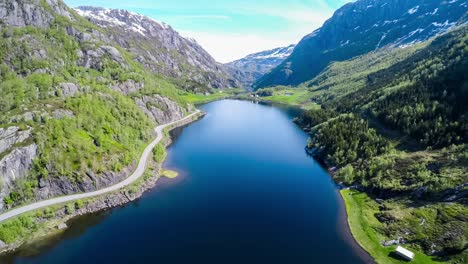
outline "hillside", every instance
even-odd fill
[[[414,0],[416,1],[396,0],[385,1],[381,0],[360,0],[347,4],[337,10],[331,18],[325,22],[323,26],[303,38],[296,47],[290,57],[255,84],[258,88],[276,85],[297,85],[313,78],[323,70],[333,61],[343,61],[387,46],[396,47],[402,47],[424,41],[438,34],[445,32],[453,26],[466,22],[467,17],[468,5],[467,1]]]
[[[265,74],[269,72],[275,67],[282,63],[286,58],[290,56],[295,46],[296,45],[291,45],[287,47],[282,47],[274,49],[251,54],[241,59],[225,64],[225,66],[232,76],[243,84],[244,87],[250,89],[256,81],[260,78]]]
[[[204,87],[222,89],[240,87],[240,84],[229,75],[222,65],[218,63],[195,41],[183,37],[169,25],[138,14],[123,10],[107,9],[96,7],[85,6],[76,8],[76,11],[95,25],[103,29],[107,37],[132,54],[135,60],[153,72],[159,74],[176,79],[179,84],[184,84],[184,88],[192,90],[199,89],[200,93]]]
[[[131,172],[142,149],[154,136],[155,125],[179,119],[193,108],[178,95],[182,92],[170,81],[156,75],[134,59],[135,55],[116,43],[106,28],[102,28],[89,22],[59,0],[9,0],[0,2],[0,91],[2,95],[0,102],[0,212],[21,204],[73,193],[91,191],[119,182]]]
[[[352,187],[354,193],[364,192],[355,198],[345,191],[347,201],[360,206],[349,210],[361,210],[367,217],[361,219],[355,228],[359,234],[358,240],[366,245],[366,249],[378,259],[386,260],[389,249],[379,245],[383,241],[390,245],[401,242],[407,247],[420,251],[438,261],[448,261],[452,263],[462,263],[466,256],[468,230],[467,219],[468,185],[468,147],[468,129],[467,125],[468,110],[466,106],[468,81],[465,73],[468,69],[467,49],[468,26],[462,26],[425,43],[402,49],[389,49],[367,54],[349,61],[335,63],[330,66],[307,85],[310,98],[321,105],[320,109],[306,111],[297,122],[312,133],[308,147],[311,154],[325,161],[331,169],[336,181]]]

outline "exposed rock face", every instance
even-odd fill
[[[53,118],[58,119],[62,119],[68,117],[73,117],[74,115],[74,113],[72,111],[64,109],[57,109],[52,112],[52,114]]]
[[[343,61],[386,46],[399,47],[424,41],[438,34],[444,33],[456,24],[465,23],[467,18],[468,4],[467,0],[440,1],[430,0],[360,0],[346,4],[335,12],[332,18],[325,22],[323,26],[303,38],[293,51],[292,55],[279,66],[266,75],[257,82],[257,87],[263,87],[275,85],[296,85],[311,79],[323,70],[333,61]]]
[[[67,97],[73,97],[77,93],[80,91],[80,87],[76,84],[72,83],[61,83],[59,86],[59,87],[62,92],[62,97],[66,98]]]
[[[104,64],[103,58],[107,55],[112,60],[119,63],[123,68],[128,68],[121,54],[115,47],[109,46],[102,46],[94,50],[85,50],[80,54],[80,58],[79,65],[80,65],[86,68],[91,68],[100,71],[102,71]]]
[[[10,153],[0,160],[0,178],[1,182],[0,201],[0,211],[4,210],[3,200],[8,193],[14,185],[17,180],[23,179],[27,176],[31,167],[33,159],[37,156],[37,147],[34,143],[30,145],[25,147],[20,148],[16,148],[10,152]]]
[[[137,92],[142,89],[144,88],[144,83],[136,82],[133,80],[130,79],[126,81],[125,82],[114,85],[111,86],[111,89],[122,93],[122,94],[127,95],[131,93]]]
[[[158,95],[147,96],[145,95],[140,98],[136,98],[135,100],[137,104],[144,112],[147,115],[154,121],[159,124],[168,123],[180,119],[184,116],[184,112],[182,108],[176,103],[165,97]]]
[[[24,141],[31,136],[32,129],[30,128],[27,130],[21,131],[19,127],[13,126],[12,127],[4,128],[0,128],[0,154],[2,153],[14,145],[20,143]]]
[[[85,17],[94,24],[108,29],[109,38],[135,55],[135,60],[154,72],[171,77],[181,78],[185,78],[213,88],[224,88],[239,87],[240,85],[236,80],[232,78],[222,65],[218,63],[197,43],[193,40],[186,39],[168,25],[164,23],[156,21],[147,17],[123,10],[119,10],[105,9],[97,7],[79,7],[75,10],[81,15]]]
[[[76,183],[67,177],[50,177],[46,179],[42,178],[39,182],[39,187],[36,191],[36,199],[41,200],[59,196],[72,194],[80,192],[90,192],[110,186],[123,180],[131,174],[135,167],[135,163],[133,165],[126,168],[119,172],[107,172],[97,175],[93,172],[89,172],[85,175],[83,177],[80,182]]]
[[[275,67],[282,63],[286,58],[290,56],[295,46],[296,45],[291,45],[287,47],[283,47],[251,54],[241,59],[225,64],[228,71],[231,75],[242,83],[245,88],[252,88],[252,85],[261,77],[265,74],[269,72]]]
[[[41,0],[7,0],[9,1],[2,0],[0,3],[0,19],[5,25],[18,27],[31,26],[44,28],[50,26],[54,19],[54,14],[41,5]],[[66,17],[73,20],[74,19],[66,5],[61,0],[44,0],[51,7],[52,11],[59,15]],[[3,25],[0,21],[0,27]]]

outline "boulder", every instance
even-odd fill
[[[62,92],[62,97],[66,98],[67,97],[73,97],[81,90],[79,86],[77,84],[71,83],[63,83],[59,84],[59,87]]]
[[[58,225],[57,228],[59,230],[63,230],[69,227],[67,225],[66,223],[62,223]]]

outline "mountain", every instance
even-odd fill
[[[256,84],[257,88],[275,85],[296,85],[311,79],[327,67],[333,61],[343,61],[383,47],[401,47],[423,41],[446,31],[455,25],[465,23],[467,18],[468,2],[464,0],[415,0],[411,1],[403,0],[360,0],[347,4],[337,10],[331,18],[325,22],[323,26],[303,38],[298,44],[291,55],[279,66],[263,77]]]
[[[282,47],[274,49],[251,54],[241,59],[225,64],[228,71],[234,78],[238,80],[247,88],[251,88],[253,84],[256,81],[265,74],[271,71],[275,67],[282,63],[286,58],[290,56],[295,46],[296,45],[291,45],[287,47]]]
[[[141,49],[131,46],[137,35],[141,36],[141,46],[147,46],[150,42],[142,34],[148,35],[158,46],[172,38],[166,45],[180,45],[183,52],[177,54],[167,49],[171,55],[160,59],[159,65],[166,70],[172,67],[174,76],[180,70],[182,75],[216,86],[226,81],[219,73],[212,59],[197,45],[180,37],[166,26],[120,11],[120,15],[141,19],[144,28],[139,28],[140,32],[127,32],[127,39],[121,28],[93,24],[59,0],[2,0],[0,6],[0,101],[0,212],[22,204],[74,193],[91,191],[115,184],[125,178],[135,167],[141,151],[154,136],[155,125],[179,119],[193,109],[180,95],[183,91],[170,78],[155,74],[152,68],[136,58]],[[180,64],[184,59],[193,63],[186,71]],[[158,41],[158,33],[163,34]]]
[[[217,63],[195,40],[189,39],[183,37],[169,25],[141,15],[124,10],[108,9],[96,7],[83,6],[75,8],[77,12],[94,24],[105,29],[107,36],[113,41],[134,55],[134,59],[155,73],[179,79],[186,79],[211,88],[227,88],[238,87],[241,85],[233,79],[221,64]]]
[[[406,248],[422,252],[436,262],[459,263],[466,262],[468,242],[467,204],[468,200],[468,108],[466,104],[468,97],[468,58],[466,53],[468,45],[468,25],[460,25],[428,41],[399,49],[380,49],[347,61],[333,63],[307,84],[307,91],[314,102],[320,103],[320,107],[307,111],[296,121],[310,132],[309,152],[327,163],[331,168],[334,179],[351,187],[352,196],[345,191],[344,198],[361,204],[352,206],[348,209],[366,217],[354,218],[352,228],[358,232],[366,230],[367,234],[355,237],[375,259],[377,263],[386,262],[391,245],[403,243]]]

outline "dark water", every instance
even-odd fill
[[[180,171],[180,176],[175,180],[162,179],[154,190],[148,193],[140,200],[125,207],[94,215],[83,217],[72,222],[70,230],[42,245],[34,245],[20,251],[9,262],[21,264],[32,263],[52,264],[57,263],[275,263],[363,263],[343,233],[345,229],[338,195],[333,182],[324,170],[303,151],[308,136],[291,122],[296,111],[242,101],[226,100],[208,104],[201,107],[208,114],[203,119],[183,129],[170,149],[165,166]]]

